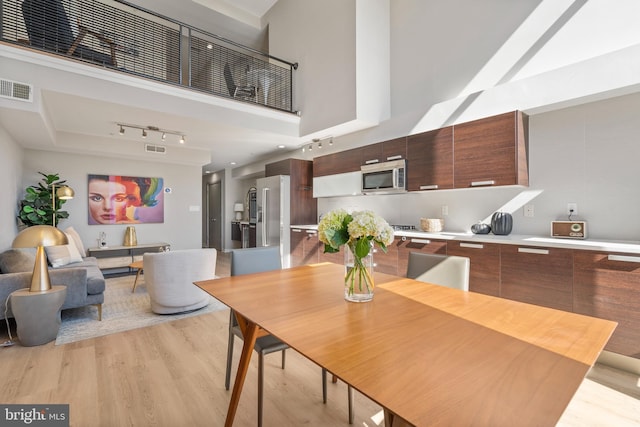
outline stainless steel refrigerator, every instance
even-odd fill
[[[270,177],[262,178],[257,180],[257,215],[256,246],[279,246],[283,268],[290,268],[290,177],[285,175],[279,175]]]

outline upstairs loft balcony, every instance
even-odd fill
[[[112,6],[96,0],[3,0],[0,11],[0,41],[105,67],[113,71],[155,80],[242,102],[263,105],[270,108],[293,113],[292,75],[297,65],[241,45],[204,31],[119,0],[111,1]]]

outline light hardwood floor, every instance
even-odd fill
[[[58,346],[51,343],[36,347],[13,346],[0,349],[0,403],[69,403],[71,426],[217,426],[223,424],[230,395],[224,388],[227,334],[228,310],[165,323],[154,326]],[[329,399],[326,405],[322,403],[320,368],[293,351],[288,349],[286,370],[279,367],[280,356],[276,354],[266,357],[264,426],[326,426],[347,425],[347,389],[344,383],[329,384]],[[578,391],[558,425],[565,426],[640,426],[638,377],[597,364]],[[235,426],[256,426],[257,376],[257,357],[253,357],[242,395]],[[355,426],[382,426],[381,407],[356,392],[355,411]],[[228,275],[228,263],[222,253],[218,263],[218,275]],[[236,340],[234,366],[240,352],[241,342]],[[5,326],[0,335],[7,335]]]

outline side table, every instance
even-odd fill
[[[65,300],[67,290],[65,286],[52,286],[52,289],[44,292],[30,292],[29,289],[23,289],[13,292],[10,299],[11,309],[15,318],[17,329],[17,336],[23,346],[35,346],[47,343],[56,339],[61,321],[60,310]]]

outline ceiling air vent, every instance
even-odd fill
[[[32,86],[27,84],[16,82],[11,81],[4,79],[0,79],[0,97],[32,102]]]
[[[164,146],[155,145],[151,144],[145,144],[145,151],[154,153],[165,154],[166,152],[166,147]]]

